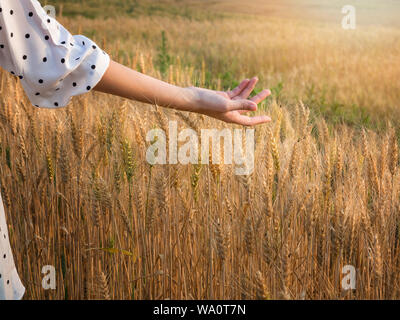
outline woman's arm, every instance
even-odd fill
[[[241,82],[239,86],[232,91],[224,92],[216,91],[194,87],[190,87],[184,88],[169,84],[133,70],[114,61],[111,61],[109,67],[100,81],[94,89],[94,90],[119,96],[126,98],[143,102],[176,109],[204,114],[226,122],[235,123],[250,126],[268,122],[272,120],[267,116],[262,116],[248,117],[243,114],[249,111],[255,111],[258,104],[272,93],[268,90],[264,90],[251,99],[247,99],[254,88],[258,80],[257,78],[247,79]]]

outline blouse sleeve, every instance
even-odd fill
[[[53,18],[46,13],[37,0],[20,0],[16,1],[0,0],[0,66],[20,79],[23,88],[32,104],[37,107],[52,108],[63,107],[67,105],[72,97],[89,91],[96,86],[109,66],[110,58],[96,43],[84,36],[80,35],[73,36],[60,24]]]

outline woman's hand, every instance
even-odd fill
[[[271,118],[267,116],[257,116],[251,117],[244,115],[247,112],[257,110],[257,105],[265,99],[271,94],[270,90],[264,90],[255,96],[249,99],[248,98],[258,81],[258,78],[254,77],[255,78],[243,80],[238,87],[230,91],[225,92],[221,91],[216,91],[194,87],[184,88],[187,90],[190,97],[191,105],[191,111],[203,114],[226,122],[249,126],[257,125],[271,121]]]
[[[226,122],[239,124],[249,126],[265,123],[272,120],[267,116],[260,116],[250,117],[243,114],[249,111],[253,111],[257,110],[257,105],[272,93],[268,90],[264,90],[250,99],[248,98],[258,81],[257,77],[242,81],[238,87],[231,91],[223,92],[193,87],[184,88],[167,83],[136,71],[122,65],[112,60],[107,70],[100,81],[93,90],[95,90],[146,103],[155,104],[159,106],[204,114]]]

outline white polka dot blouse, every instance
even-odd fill
[[[9,236],[6,223],[3,203],[0,195],[0,300],[18,300],[22,298],[25,292],[25,289],[20,279],[16,269],[9,241]]]
[[[32,104],[37,107],[50,108],[65,107],[69,102],[71,97],[88,92],[99,82],[109,65],[110,59],[109,55],[100,48],[93,41],[82,35],[72,35],[52,17],[48,15],[37,0],[0,0],[0,66],[15,76],[19,78],[26,94]],[[3,204],[0,195],[0,300],[17,300],[23,297],[25,290],[16,269],[9,241]]]
[[[101,49],[93,41],[82,35],[73,35],[52,17],[48,15],[37,0],[20,0],[16,1],[0,0],[0,66],[20,79],[23,88],[32,104],[37,107],[50,108],[65,107],[69,102],[71,97],[88,92],[99,82],[109,65],[110,59],[109,55]]]

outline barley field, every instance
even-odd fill
[[[59,21],[73,33],[81,33],[97,41],[115,60],[145,73],[182,86],[196,85],[219,90],[231,88],[243,77],[259,76],[260,82],[254,93],[269,86],[274,94],[256,112],[270,115],[273,122],[255,128],[255,170],[250,176],[236,176],[232,165],[150,165],[146,160],[146,132],[157,127],[168,131],[168,121],[177,121],[179,129],[238,128],[206,117],[142,104],[94,92],[74,98],[67,108],[49,110],[32,107],[17,80],[0,69],[0,170],[1,188],[16,265],[26,289],[26,299],[400,299],[400,175],[398,142],[400,118],[400,30],[396,13],[400,14],[400,5],[393,1],[370,1],[360,11],[360,23],[356,30],[346,31],[341,28],[341,1],[296,1],[257,0],[244,7],[237,0],[197,1],[133,1],[101,0],[79,1],[47,1],[56,5]],[[342,290],[342,268],[347,265],[355,266],[357,278],[355,290]],[[42,289],[42,268],[47,265],[55,266],[57,287],[53,290]]]

